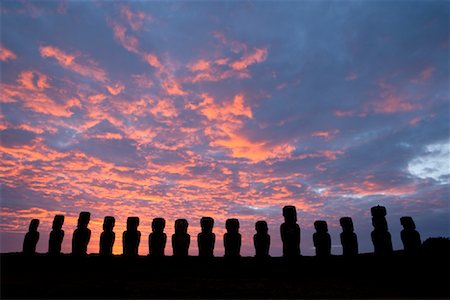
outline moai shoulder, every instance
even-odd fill
[[[36,253],[36,246],[39,240],[39,231],[38,233],[39,220],[37,219],[32,219],[29,225],[29,231],[26,233],[23,244],[23,253],[26,254],[31,255]]]

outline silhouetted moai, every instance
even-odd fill
[[[371,208],[372,222],[374,229],[371,234],[372,241],[374,246],[374,251],[375,255],[388,255],[393,253],[393,248],[390,234],[388,231],[388,225],[385,217],[386,215],[386,211],[385,207],[379,205]]]
[[[410,254],[416,254],[420,251],[421,247],[421,238],[419,233],[416,229],[415,224],[413,220],[410,216],[405,216],[400,218],[400,222],[404,229],[401,232],[401,239],[403,243],[405,253]]]
[[[138,250],[140,242],[141,234],[140,230],[139,232],[138,230],[139,222],[139,217],[128,217],[127,220],[127,229],[123,234],[123,254],[126,256],[137,256],[138,254]]]
[[[28,255],[37,253],[36,252],[36,246],[39,240],[39,232],[37,231],[39,224],[39,220],[37,219],[32,219],[29,225],[29,231],[26,233],[23,244],[23,253]]]
[[[153,231],[149,236],[149,251],[150,255],[156,257],[160,257],[164,256],[164,251],[166,244],[167,237],[165,233],[163,232],[165,227],[165,219],[161,218],[154,218],[152,222],[152,231]]]
[[[111,216],[107,216],[104,218],[103,229],[104,230],[101,234],[100,239],[100,255],[105,256],[111,256],[112,254],[113,247],[115,240],[115,234],[113,230],[113,229],[115,225],[115,218]]]
[[[185,219],[177,219],[175,222],[175,232],[172,236],[172,240],[173,256],[180,257],[184,257],[188,256],[188,251],[190,243],[190,236],[187,232],[188,226],[188,221]]]
[[[268,233],[268,226],[266,221],[257,221],[255,224],[256,233],[253,237],[254,244],[255,250],[255,256],[259,258],[269,257],[270,240],[270,236]]]
[[[201,231],[197,237],[199,253],[199,257],[214,257],[215,234],[212,232],[214,224],[214,219],[210,217],[202,217],[200,222],[201,224]]]
[[[239,232],[239,220],[237,219],[231,218],[233,219],[227,219],[226,222],[226,227],[227,233],[224,234],[224,241],[225,257],[240,257],[241,239],[241,235]]]
[[[319,220],[314,222],[314,226],[316,231],[317,232],[313,234],[313,241],[315,248],[317,258],[318,257],[327,257],[331,255],[331,238],[328,232],[328,227],[326,221]]]
[[[283,243],[283,257],[296,257],[300,255],[300,228],[297,223],[297,217],[296,210],[295,206],[284,206],[283,209],[283,214],[285,221],[280,227],[281,238]]]
[[[87,255],[87,246],[90,240],[91,230],[87,228],[90,220],[90,212],[81,212],[79,215],[77,227],[73,233],[72,244],[72,255]]]
[[[340,224],[343,230],[341,234],[340,233],[340,238],[342,246],[343,251],[343,255],[348,257],[357,255],[358,253],[358,245],[357,236],[354,232],[354,228],[352,220],[350,217],[342,217],[340,220]]]
[[[50,232],[49,241],[49,246],[48,253],[52,255],[56,255],[61,253],[61,245],[64,238],[64,232],[62,228],[64,221],[64,216],[62,215],[56,215],[54,218],[52,226],[52,231]]]

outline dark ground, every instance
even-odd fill
[[[436,298],[449,299],[449,253],[437,255],[423,255],[414,259],[397,252],[394,256],[386,258],[378,258],[368,254],[359,256],[353,260],[348,260],[340,256],[335,256],[325,260],[319,260],[313,257],[301,257],[296,260],[286,260],[277,257],[263,260],[247,257],[236,260],[227,260],[221,257],[203,261],[197,257],[178,259],[167,257],[157,260],[147,257],[138,257],[133,259],[117,256],[107,259],[93,255],[79,259],[66,255],[54,258],[43,255],[25,257],[19,254],[1,254],[1,298],[189,298],[380,298]]]

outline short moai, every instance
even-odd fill
[[[268,226],[266,221],[256,221],[255,226],[256,233],[253,237],[253,239],[255,250],[255,257],[260,258],[265,258],[271,256],[269,255],[270,241],[270,236],[268,233]]]
[[[340,236],[341,243],[343,251],[343,255],[347,257],[356,256],[358,253],[358,245],[357,236],[354,232],[354,228],[352,220],[350,217],[342,217],[340,220],[340,224],[343,230]]]
[[[180,257],[187,257],[188,255],[188,251],[190,244],[190,236],[187,232],[188,226],[188,221],[185,219],[177,219],[175,222],[175,232],[172,236],[172,240],[173,256]]]
[[[239,220],[234,218],[231,218],[226,220],[226,228],[227,232],[224,235],[224,241],[225,257],[231,258],[240,257],[241,239],[241,235],[239,232],[239,226],[240,228]]]
[[[26,233],[23,244],[23,253],[29,255],[37,254],[36,253],[36,246],[39,240],[39,231],[38,233],[39,220],[37,219],[32,219],[29,225],[29,231]]]
[[[157,257],[161,257],[165,255],[164,252],[166,244],[167,237],[165,233],[163,232],[165,227],[165,219],[161,218],[154,218],[152,222],[152,232],[149,236],[149,252],[150,256]]]
[[[410,254],[418,254],[421,248],[421,238],[419,233],[416,229],[415,223],[411,216],[405,216],[400,218],[400,222],[404,229],[401,232],[401,238],[404,248],[405,253]]]
[[[213,257],[214,255],[215,238],[215,234],[213,233],[214,219],[210,217],[202,217],[200,221],[201,227],[201,231],[198,235],[197,238],[199,253],[199,257]]]
[[[138,230],[139,222],[139,217],[128,217],[127,220],[127,226],[126,231],[124,231],[122,240],[123,244],[123,255],[128,256],[137,256],[138,254],[138,250],[140,242],[141,234],[140,230],[139,232]]]
[[[314,222],[314,226],[316,231],[313,235],[313,241],[315,249],[316,255],[316,257],[329,257],[331,254],[331,238],[329,233],[328,232],[328,227],[326,221],[320,220]]]
[[[50,232],[48,253],[51,255],[59,255],[61,252],[61,245],[63,241],[64,237],[64,232],[62,229],[62,227],[64,223],[64,216],[62,215],[56,215],[54,218],[52,226],[52,231]]]
[[[388,231],[388,225],[385,217],[387,213],[386,212],[386,208],[380,205],[371,208],[372,220],[372,224],[374,228],[371,234],[372,241],[374,246],[374,255],[384,256],[389,255],[393,253],[393,249],[391,237],[390,233]]]
[[[115,240],[115,234],[113,230],[113,229],[115,225],[115,218],[111,216],[106,216],[104,219],[103,228],[103,232],[101,233],[100,240],[100,251],[99,251],[101,256],[111,256],[112,254],[113,247]]]
[[[299,225],[297,223],[297,215],[295,206],[284,206],[283,209],[283,214],[285,221],[280,227],[281,238],[283,243],[283,256],[288,258],[297,257],[300,255],[300,240],[301,234]]]
[[[77,228],[75,230],[73,234],[72,243],[72,255],[87,255],[87,247],[90,240],[91,234],[91,230],[87,228],[90,220],[90,212],[80,212],[78,220]]]

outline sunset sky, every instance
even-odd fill
[[[283,205],[296,205],[302,234],[301,249],[304,255],[313,255],[313,222],[320,219],[328,222],[334,254],[341,254],[339,217],[352,216],[362,252],[372,252],[370,207],[379,204],[387,207],[387,218],[395,249],[401,249],[399,217],[412,216],[423,238],[449,235],[449,112],[449,1],[376,1],[364,2],[288,1],[284,2],[204,1],[195,2],[43,1],[1,1],[1,225],[1,252],[21,251],[23,238],[32,217],[41,219],[38,252],[47,252],[49,231],[55,214],[65,214],[63,252],[70,253],[72,235],[80,211],[90,211],[92,236],[88,252],[97,252],[103,217],[109,215],[116,217],[114,253],[122,253],[122,233],[128,216],[140,216],[142,237],[139,253],[148,254],[148,238],[153,217],[165,217],[168,237],[172,234],[175,218],[188,218],[191,241],[190,255],[197,255],[196,236],[200,230],[199,221],[203,215],[215,218],[216,255],[223,255],[224,224],[227,218],[239,218],[243,242],[241,254],[254,255],[252,238],[256,220],[267,220],[272,238],[271,255],[281,256],[280,226]],[[169,237],[165,254],[173,254]]]

